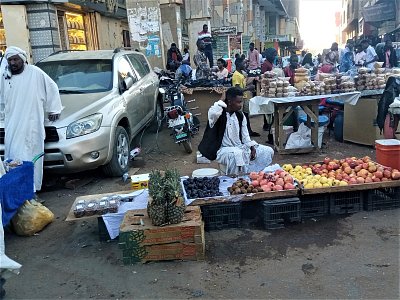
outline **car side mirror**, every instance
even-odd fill
[[[124,79],[123,82],[123,87],[125,91],[130,89],[130,87],[132,87],[134,83],[133,79],[131,78],[133,77],[128,77]]]

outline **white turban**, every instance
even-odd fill
[[[7,60],[11,57],[17,55],[26,63],[27,61],[27,53],[23,50],[20,48],[13,46],[9,47],[8,47],[5,52],[5,55],[4,55]]]

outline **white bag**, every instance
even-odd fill
[[[292,133],[289,137],[285,147],[285,149],[292,149],[305,148],[312,147],[311,140],[311,129],[307,127],[304,123],[300,123],[299,127],[297,132]]]

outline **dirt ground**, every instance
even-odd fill
[[[399,299],[399,210],[362,212],[349,216],[324,218],[291,225],[284,229],[269,231],[254,227],[251,219],[238,229],[206,232],[206,260],[200,262],[188,261],[161,262],[123,266],[121,251],[115,241],[99,243],[96,219],[68,223],[64,221],[75,198],[82,195],[128,190],[130,185],[123,183],[121,178],[105,178],[98,170],[63,177],[46,176],[44,191],[39,195],[56,216],[56,220],[36,236],[20,237],[8,231],[5,238],[7,255],[24,265],[20,275],[10,278],[5,285],[8,299],[59,298],[77,299],[82,298],[115,299],[128,298],[178,298],[182,299],[199,298],[207,299],[214,298],[280,298],[293,299],[346,298]],[[183,147],[174,144],[168,130],[164,129],[159,135],[145,133],[141,141],[142,151],[139,159],[132,162],[132,168],[140,168],[139,173],[145,173],[156,167],[176,166],[183,175],[190,175],[193,170],[203,167],[217,167],[214,163],[210,165],[195,165],[195,151],[192,155],[185,154]],[[321,160],[326,156],[337,158],[368,155],[375,159],[374,148],[348,143],[337,143],[332,135],[325,134],[323,149],[319,153],[298,155],[275,155],[274,162],[281,163],[289,162],[297,163]],[[76,178],[90,178],[92,182],[74,190],[63,187],[65,181]],[[262,131],[262,117],[254,117],[252,121],[254,130],[258,129],[262,136],[255,139],[262,144],[267,140],[266,133]],[[199,134],[194,140],[195,149],[201,138]]]

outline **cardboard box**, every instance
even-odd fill
[[[123,221],[120,227],[119,242],[119,246],[122,251],[124,264],[129,264],[139,262],[182,259],[183,260],[203,260],[205,255],[205,245],[204,224],[201,218],[201,211],[199,206],[190,206],[186,209],[184,218],[182,222],[178,224],[174,224],[161,227],[152,225],[146,210],[133,210],[126,213]]]
[[[146,174],[132,175],[131,177],[131,181],[132,189],[135,190],[145,189],[148,188],[149,175],[148,173]]]
[[[365,97],[361,97],[358,101],[356,105],[352,105],[345,103],[344,108],[343,140],[360,144],[372,146],[375,145],[375,140],[384,138],[380,133],[380,130],[376,122],[378,104],[379,98]]]

